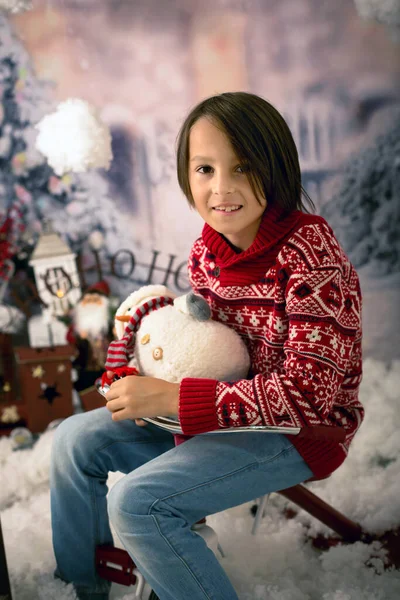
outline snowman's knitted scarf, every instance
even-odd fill
[[[125,367],[133,356],[135,343],[136,333],[140,326],[142,318],[154,310],[173,304],[173,299],[169,297],[159,296],[147,301],[140,305],[132,315],[125,329],[124,336],[119,340],[115,340],[111,342],[108,348],[107,357],[105,367],[108,370],[114,370],[121,367]]]

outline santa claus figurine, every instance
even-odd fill
[[[96,379],[102,374],[109,344],[112,338],[112,321],[110,312],[110,290],[106,281],[102,280],[87,288],[80,300],[72,310],[72,321],[67,334],[68,343],[75,345],[78,351],[78,355],[73,364],[77,371],[77,380],[74,388],[79,392],[93,385]]]

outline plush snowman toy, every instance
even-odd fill
[[[239,334],[226,325],[212,320],[210,307],[204,298],[191,292],[185,295],[177,297],[164,286],[150,285],[141,288],[129,296],[118,308],[115,318],[115,328],[118,339],[110,344],[106,365],[106,369],[113,371],[117,376],[136,373],[129,368],[135,367],[137,374],[160,378],[172,383],[179,383],[184,377],[209,378],[224,381],[233,381],[247,377],[250,361],[247,349]]]
[[[118,308],[115,318],[115,330],[118,339],[110,344],[106,365],[107,371],[113,371],[116,377],[135,374],[160,378],[172,383],[179,383],[184,377],[209,378],[224,381],[233,381],[247,377],[250,364],[250,358],[246,347],[239,334],[226,325],[212,320],[210,307],[204,298],[191,292],[185,295],[177,297],[164,286],[151,285],[143,287],[129,296]],[[192,526],[193,530],[203,537],[210,549],[218,556],[218,549],[223,556],[216,532],[203,521]],[[176,445],[183,442],[188,438],[181,435],[174,435]],[[103,386],[111,383],[105,372],[101,382]]]

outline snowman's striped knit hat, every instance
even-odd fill
[[[165,296],[159,296],[142,303],[132,315],[126,327],[122,338],[111,342],[108,348],[106,363],[105,368],[109,370],[113,370],[117,368],[126,366],[133,355],[135,343],[136,333],[140,326],[142,318],[154,310],[173,304],[173,298]]]

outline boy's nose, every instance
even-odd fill
[[[219,196],[223,196],[234,193],[234,184],[231,178],[228,176],[218,175],[214,180],[213,193]]]

